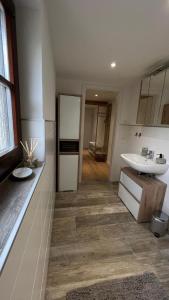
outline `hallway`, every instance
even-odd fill
[[[48,274],[46,292],[46,300],[64,300],[67,292],[77,287],[88,286],[96,282],[109,280],[120,277],[124,277],[128,275],[139,274],[145,271],[152,271],[157,275],[164,286],[169,289],[169,236],[157,240],[149,231],[146,225],[138,225],[117,196],[117,185],[102,183],[93,183],[89,184],[81,184],[78,192],[58,193],[56,197],[51,244]]]
[[[82,176],[82,180],[83,182],[98,181],[108,181],[109,177],[109,167],[107,163],[105,162],[96,162],[93,157],[89,154],[88,150],[84,150],[83,153],[83,161]]]

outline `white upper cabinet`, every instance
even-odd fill
[[[60,120],[59,125],[59,138],[62,139],[79,139],[80,123],[80,116],[81,98],[77,96],[60,95],[59,116]]]

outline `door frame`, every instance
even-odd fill
[[[82,87],[82,93],[81,112],[81,120],[80,139],[80,149],[79,168],[79,183],[83,182],[82,181],[82,172],[83,158],[83,154],[84,136],[84,132],[85,114],[85,108],[86,96],[86,92],[88,89],[92,89],[116,92],[118,96],[119,90],[119,88],[113,87],[111,86],[113,85],[104,85],[96,84],[84,83]],[[118,108],[117,97],[116,95],[116,99],[114,101],[114,121],[112,133],[113,134],[112,138],[111,149],[111,158],[113,154],[114,142],[115,132],[117,117],[117,110]],[[112,174],[112,170],[111,172],[112,166],[112,159],[110,160],[109,169],[109,179],[108,179],[111,183]],[[113,108],[112,111],[113,113]],[[112,119],[112,114],[111,117]]]

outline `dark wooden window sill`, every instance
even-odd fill
[[[34,169],[34,175],[25,181],[15,181],[9,178],[4,181],[4,182],[0,184],[0,196],[1,194],[0,201],[0,273],[3,268],[11,248],[14,241],[23,219],[32,197],[34,191],[36,187],[44,167],[44,164],[42,167]]]

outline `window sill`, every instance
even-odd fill
[[[42,167],[34,169],[35,176],[25,181],[13,181],[9,179],[9,178],[0,185],[0,196],[1,194],[0,201],[0,273],[2,270],[4,265],[11,248],[14,241],[23,219],[32,197],[34,191],[38,182],[44,167],[44,164]]]
[[[12,146],[10,147],[6,150],[0,151],[0,157],[4,156],[5,155],[10,152],[16,148],[16,146]]]

